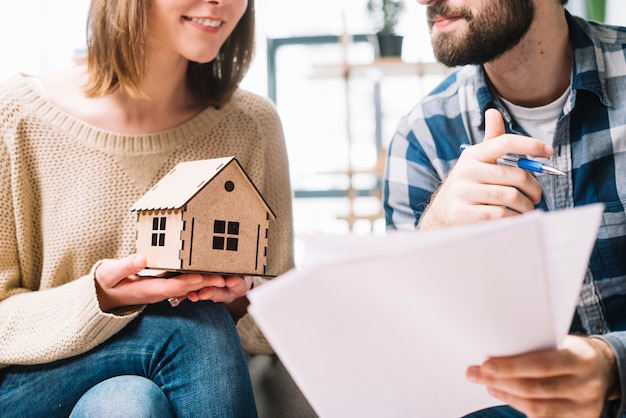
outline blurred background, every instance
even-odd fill
[[[256,60],[242,86],[274,101],[283,121],[290,161],[292,184],[295,193],[294,212],[296,235],[311,232],[381,234],[384,230],[380,198],[381,174],[386,149],[398,120],[444,77],[448,70],[435,63],[431,53],[424,7],[411,0],[392,2],[399,4],[397,16],[390,16],[393,32],[402,37],[402,48],[393,56],[380,56],[380,44],[372,36],[383,28],[375,9],[378,2],[371,0],[318,0],[314,2],[287,0],[256,0],[258,31]],[[4,40],[0,45],[0,80],[19,72],[41,74],[57,70],[71,65],[72,60],[83,53],[85,41],[85,22],[89,0],[22,0],[0,3],[0,33]],[[568,8],[572,13],[626,26],[626,0],[569,0]]]

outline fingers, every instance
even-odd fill
[[[495,164],[497,159],[504,155],[511,154],[525,155],[538,158],[548,158],[552,156],[553,152],[553,147],[537,139],[519,135],[509,134],[505,134],[489,140],[465,150],[462,155],[471,155],[480,161]]]
[[[225,278],[226,286],[234,292],[240,294],[244,294],[248,292],[252,288],[253,278],[250,276],[242,276],[244,277],[236,276],[230,276]]]
[[[485,116],[485,135],[484,139],[489,140],[505,134],[505,130],[504,121],[501,114],[497,109],[491,108],[486,111]]]
[[[517,377],[524,378],[539,378],[552,377],[575,373],[575,372],[594,368],[599,359],[596,351],[586,338],[568,336],[564,342],[563,348],[558,350],[552,350],[504,358],[491,358],[484,362],[481,368],[485,373],[505,378]]]
[[[128,278],[136,275],[140,271],[146,267],[147,261],[144,256],[138,254],[134,254],[122,259],[108,259],[100,261],[94,268],[94,277],[98,299],[100,307],[103,311],[108,311],[121,306],[126,306],[147,303],[140,300],[135,303],[132,296],[120,289],[126,288],[125,283],[129,281]]]
[[[507,154],[526,155],[537,158],[549,158],[553,152],[552,147],[537,139],[520,135],[506,134],[503,118],[497,109],[488,109],[485,114],[485,141],[464,150],[453,169],[448,172],[444,180],[431,199],[420,219],[419,230],[425,230],[471,223],[531,212],[541,200],[543,191],[540,181],[525,169],[498,165],[497,160]]]
[[[516,396],[510,393],[492,388],[488,388],[488,392],[494,397],[513,408],[524,413],[526,417],[531,418],[573,417],[580,418],[588,417],[593,418],[599,417],[603,407],[602,403],[597,402],[589,403],[578,402],[574,399],[532,399]]]
[[[612,396],[610,380],[618,374],[615,367],[605,367],[612,362],[586,338],[567,336],[561,349],[502,358],[491,358],[479,366],[472,366],[467,369],[466,376],[468,380],[486,386],[490,394],[506,403],[530,416],[566,416],[595,416],[599,416],[605,400]]]
[[[192,296],[201,289],[214,287],[219,288],[225,286],[225,281],[223,276],[217,275],[207,275],[191,273],[189,274],[182,274],[166,279],[151,279],[154,290],[160,294],[160,300],[168,299],[172,305],[172,301],[177,306],[175,296],[180,304],[185,298],[194,301]]]
[[[496,377],[489,377],[481,373],[479,366],[468,368],[467,377],[472,382],[483,384],[491,395],[514,408],[525,413],[529,417],[552,417],[561,416],[584,417],[599,417],[602,410],[605,398],[598,382],[593,380],[585,380],[576,375],[537,379],[527,378],[508,379]]]
[[[145,257],[139,254],[135,254],[122,259],[110,259],[102,260],[94,269],[94,275],[100,308],[104,311],[109,311],[118,307],[148,304],[168,300],[172,306],[176,306],[185,299],[189,299],[194,302],[200,300],[210,300],[228,303],[246,294],[251,286],[251,279],[236,276],[228,277],[212,274],[182,274],[169,278],[145,277],[136,275],[146,267],[147,262]]]
[[[187,297],[190,301],[195,302],[202,300],[211,300],[215,302],[220,302],[229,303],[240,297],[245,296],[250,289],[252,284],[252,278],[248,277],[232,276],[223,278],[223,285],[219,286],[209,286],[187,294]]]
[[[96,268],[95,275],[96,279],[109,286],[112,287],[125,278],[136,274],[146,267],[147,261],[143,255],[138,254],[134,254],[122,259],[111,259],[103,260],[101,264]]]
[[[473,147],[471,153],[476,156],[483,162],[495,163],[496,160],[506,154],[517,154],[526,155],[539,158],[549,158],[553,153],[553,147],[540,140],[526,136],[511,134],[506,134],[504,122],[501,113],[497,110],[492,108],[487,110],[485,114],[485,142],[478,147]],[[494,141],[497,137],[498,141]]]
[[[225,288],[226,284],[224,277],[217,275],[183,274],[169,278],[148,277],[138,276],[137,273],[146,267],[146,257],[136,254],[119,260],[110,259],[104,260],[96,267],[94,273],[99,303],[102,310],[107,311],[123,306],[139,305],[155,303],[165,300],[169,300],[171,304],[176,305],[186,298],[188,294],[209,287]]]
[[[464,183],[462,188],[459,193],[463,195],[467,201],[482,205],[499,205],[513,210],[519,213],[524,213],[533,210],[535,205],[541,200],[542,194],[542,189],[540,183],[534,179],[532,175],[522,170],[517,170],[509,171],[510,167],[501,167],[487,167],[481,177],[477,177],[477,182],[472,183],[470,182]]]

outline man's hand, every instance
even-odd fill
[[[169,278],[143,277],[136,275],[146,267],[147,262],[144,256],[137,254],[119,260],[109,259],[103,260],[94,273],[100,308],[104,311],[109,311],[118,307],[156,303],[175,296],[180,302],[186,298],[194,302],[201,300],[209,300],[228,303],[247,293],[251,286],[251,279],[235,276],[224,277],[219,275],[199,274],[183,274]]]
[[[600,417],[606,400],[619,398],[618,375],[614,353],[604,340],[571,336],[567,336],[561,349],[504,358],[490,358],[481,365],[468,367],[467,380],[485,385],[490,394],[514,408],[526,414],[529,418],[542,417],[557,417],[596,418]]]
[[[505,134],[504,123],[499,112],[490,108],[485,115],[485,142],[466,149],[434,195],[419,222],[419,229],[422,230],[470,223],[516,215],[531,211],[541,198],[542,192],[541,185],[534,176],[523,169],[496,165],[496,160],[506,154],[520,154],[543,158],[551,157],[553,148],[539,140],[518,135]]]

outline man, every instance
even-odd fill
[[[426,230],[518,215],[536,209],[553,210],[599,202],[605,203],[605,211],[569,335],[560,349],[505,358],[492,358],[467,370],[468,380],[485,386],[492,395],[511,406],[480,412],[473,416],[494,416],[575,417],[623,416],[626,385],[626,149],[626,29],[605,27],[573,17],[565,9],[565,0],[417,0],[426,6],[435,58],[449,67],[461,66],[402,119],[390,145],[385,177],[385,215],[389,229],[415,228]],[[566,176],[534,175],[519,168],[496,165],[496,159],[508,153],[533,156],[564,172]],[[476,145],[460,153],[460,144]]]

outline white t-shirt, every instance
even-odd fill
[[[503,98],[500,98],[507,108],[510,114],[529,135],[537,139],[542,140],[548,144],[552,145],[557,120],[570,94],[571,88],[567,88],[561,96],[551,103],[546,105],[533,108],[516,105]]]

